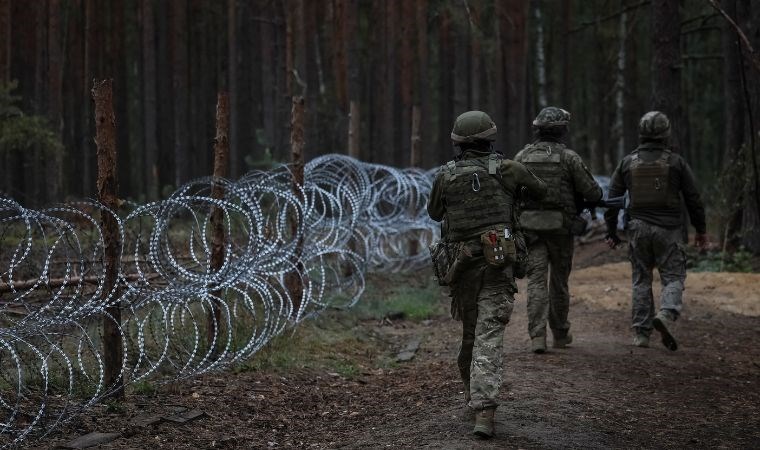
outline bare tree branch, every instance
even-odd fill
[[[739,37],[742,43],[748,52],[749,57],[757,71],[760,72],[760,58],[752,46],[749,40],[737,23],[713,0],[707,0],[717,12],[718,11],[734,29]]]
[[[582,22],[575,28],[569,30],[566,34],[573,34],[583,30],[590,26],[596,25],[600,23],[605,21],[614,19],[618,17],[622,14],[639,8],[650,4],[652,0],[643,0],[638,3],[629,5],[628,5],[615,12],[602,17],[600,17],[591,21]]]

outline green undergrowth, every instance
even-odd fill
[[[390,351],[384,337],[375,328],[375,322],[391,317],[400,320],[420,321],[445,314],[447,301],[436,284],[426,276],[417,278],[407,275],[391,275],[387,276],[373,276],[368,279],[365,293],[353,308],[342,310],[329,310],[314,318],[305,320],[294,329],[287,330],[270,342],[247,362],[238,367],[238,371],[260,371],[287,372],[301,369],[320,370],[347,378],[354,378],[366,371],[381,368],[387,369],[396,367],[395,355]]]
[[[378,345],[377,338],[358,326],[353,317],[340,317],[341,312],[330,312],[311,320],[306,320],[293,329],[289,329],[273,339],[248,361],[237,367],[237,371],[261,371],[288,372],[301,369],[312,370],[321,370],[348,378],[353,378],[376,363],[382,364],[384,358]]]
[[[416,321],[430,319],[445,314],[448,299],[442,295],[442,289],[426,274],[416,278],[409,276],[394,275],[387,277],[372,277],[368,281],[365,293],[354,309],[356,314],[363,319],[381,319],[386,317]]]
[[[731,252],[715,251],[709,251],[705,253],[699,253],[694,249],[690,249],[688,261],[688,269],[694,272],[737,272],[750,273],[756,271],[760,262],[753,254],[743,248]]]

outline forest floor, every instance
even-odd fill
[[[629,325],[630,271],[624,251],[604,252],[601,242],[578,249],[571,284],[571,323],[575,339],[571,347],[538,355],[528,352],[524,281],[505,337],[505,371],[495,439],[483,442],[471,436],[472,413],[466,408],[455,362],[461,327],[447,316],[448,299],[427,276],[398,276],[369,279],[368,300],[352,311],[331,311],[276,340],[246,366],[169,385],[135,387],[124,404],[98,406],[59,429],[41,448],[50,448],[92,431],[121,433],[121,437],[100,448],[128,449],[265,448],[642,448],[758,448],[760,440],[760,274],[689,273],[685,295],[685,310],[678,325],[679,351],[667,351],[654,334],[651,349],[632,348]],[[181,424],[156,419],[184,408],[201,410],[204,415]],[[397,353],[420,342],[412,361],[397,362]]]

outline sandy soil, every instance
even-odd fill
[[[125,436],[101,448],[181,449],[200,448],[636,448],[760,448],[760,320],[760,274],[688,274],[685,309],[678,331],[680,350],[670,353],[655,338],[651,349],[632,348],[629,326],[630,270],[626,263],[615,262],[574,271],[572,282],[571,322],[575,341],[571,348],[535,355],[527,351],[528,343],[524,293],[518,294],[518,302],[505,339],[505,382],[499,398],[504,402],[497,412],[497,437],[485,442],[471,437],[472,415],[463,402],[455,361],[461,325],[444,316],[425,322],[360,321],[351,325],[364,344],[337,356],[351,360],[361,371],[351,376],[311,369],[214,374],[181,383],[150,397],[133,396],[121,411],[109,413],[105,406],[73,421],[44,445],[44,449],[90,431],[121,431]],[[153,425],[134,424],[150,416],[166,413],[177,406],[202,409],[207,415],[185,424],[161,423]],[[423,339],[414,361],[382,367],[378,355],[393,355],[415,338]]]

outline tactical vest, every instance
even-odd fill
[[[653,161],[647,162],[642,159],[638,150],[633,153],[629,169],[631,177],[630,202],[630,208],[657,208],[678,207],[680,200],[678,187],[670,186],[670,169],[669,158],[671,154],[671,150],[663,149],[660,157]]]
[[[522,152],[520,162],[546,183],[548,194],[540,201],[528,199],[522,204],[522,210],[561,210],[571,215],[575,214],[574,188],[571,177],[564,162],[565,146],[559,143],[541,142],[526,146]]]
[[[513,200],[512,195],[506,192],[499,179],[501,175],[498,169],[500,165],[500,159],[498,155],[492,153],[485,162],[485,158],[469,159],[456,162],[450,161],[444,168],[447,182],[444,191],[444,196],[446,203],[447,239],[451,241],[462,241],[470,239],[491,228],[511,227],[512,222]]]

